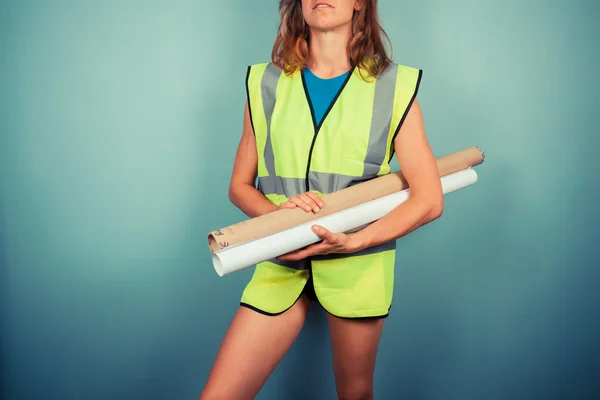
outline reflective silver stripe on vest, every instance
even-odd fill
[[[278,176],[266,176],[258,178],[258,189],[264,194],[274,194],[286,196],[288,198],[305,192],[305,180],[301,178],[286,178]]]
[[[358,177],[341,174],[333,173],[326,173],[311,171],[309,171],[309,180],[311,188],[315,188],[321,192],[325,194],[340,190],[347,187],[352,185],[352,182]]]
[[[306,192],[305,187],[305,178],[286,178],[277,176],[258,177],[258,188],[264,194],[273,194],[282,195],[288,198]],[[315,187],[320,189],[325,188],[330,190],[320,191],[325,194],[359,183],[360,177],[338,174],[309,171],[309,179],[311,187]]]
[[[371,177],[377,175],[381,166],[384,162],[386,153],[391,121],[393,114],[393,110],[398,68],[398,64],[391,64],[379,77],[376,84],[368,148],[364,163],[363,177]]]
[[[334,173],[328,173],[309,171],[309,176],[310,186],[318,189],[325,194],[358,184],[373,178],[375,176],[369,176],[359,177]],[[258,178],[258,186],[263,194],[276,194],[285,196],[289,198],[305,192],[305,178],[287,178],[276,176],[265,176]],[[322,190],[324,188],[329,190]]]
[[[271,131],[271,119],[275,105],[277,84],[281,74],[281,70],[276,67],[273,63],[269,63],[264,71],[261,83],[261,92],[264,111],[266,120],[267,134],[265,147],[263,155],[264,155],[265,166],[270,177],[275,177],[275,163],[270,131]],[[283,187],[277,185],[278,182],[275,181],[276,187],[276,193],[283,191]]]

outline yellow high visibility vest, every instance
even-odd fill
[[[393,141],[417,93],[422,75],[422,70],[393,63],[377,78],[362,79],[369,73],[354,66],[321,122],[317,125],[304,78],[304,70],[288,76],[271,62],[248,67],[246,82],[248,102],[258,152],[258,188],[271,202],[278,205],[293,196],[309,191],[322,195],[390,173],[389,163],[394,153]],[[393,292],[396,239],[355,253],[321,255],[295,262],[286,262],[273,259],[258,264],[242,295],[241,304],[269,315],[276,315],[289,309],[298,299],[311,273],[317,298],[325,310],[333,315],[346,318],[386,317],[391,306]]]

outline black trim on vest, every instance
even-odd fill
[[[250,309],[260,314],[268,316],[276,316],[281,314],[288,310],[287,309],[281,312],[277,313],[270,313],[262,310],[246,303],[242,302],[240,302],[240,306]]]
[[[248,108],[251,125],[254,136],[256,136],[254,127],[252,114],[250,102],[250,96],[249,87],[248,82],[249,84],[249,78],[251,70],[251,66],[248,66],[245,82],[246,89],[246,93]]]
[[[373,320],[384,319],[389,316],[389,312],[383,315],[376,316],[356,317],[343,317],[335,315],[330,312],[324,308],[318,299],[315,301],[311,299],[312,301],[317,303],[325,312],[334,317],[347,320]],[[269,313],[246,303],[240,302],[240,306],[250,309],[260,314],[267,316],[277,316],[282,314],[292,308],[297,302],[304,294],[303,290],[300,295],[296,301],[288,308],[278,313]]]
[[[309,185],[309,174],[313,150],[317,136],[324,122],[355,71],[355,66],[349,72],[343,83],[321,119],[320,123],[317,126],[314,108],[309,93],[306,82],[304,69],[301,70],[301,78],[304,91],[310,110],[313,123],[314,133],[308,156],[305,179],[305,191],[307,192],[310,190]],[[312,277],[312,257],[308,256],[303,261],[308,264],[307,268]]]
[[[298,297],[293,303],[290,307],[287,308],[280,312],[275,313],[271,313],[267,312],[249,304],[242,302],[240,302],[240,306],[242,306],[250,309],[264,315],[269,316],[276,316],[282,314],[292,308],[302,296],[303,295],[303,291],[302,290],[300,294]]]
[[[420,85],[421,79],[423,74],[423,70],[419,70],[419,73],[414,92],[404,113],[396,129],[392,139],[392,147],[393,151],[390,153],[390,157],[388,160],[388,164],[394,156],[395,150],[393,144],[394,141],[399,132],[400,129],[404,122],[417,95]]]
[[[346,320],[375,320],[384,319],[388,317],[389,316],[389,312],[383,315],[377,316],[357,317],[343,317],[337,316],[331,313],[325,309],[326,312],[334,317]]]
[[[309,105],[310,110],[314,128],[315,132],[313,138],[309,152],[308,162],[307,163],[305,183],[306,191],[309,191],[309,173],[313,150],[316,140],[318,134],[324,122],[343,91],[345,87],[354,73],[355,67],[354,67],[349,71],[348,75],[324,114],[319,124],[317,125],[315,116],[314,109],[308,90],[306,83],[304,69],[301,70],[301,75],[304,92]]]
[[[315,132],[309,153],[309,158],[310,156],[311,151],[312,153],[312,144],[315,144],[314,143],[314,137],[318,131],[317,127],[316,118],[313,105],[308,90],[305,78],[304,70],[301,70],[301,77],[303,88],[309,107],[313,124],[313,127]]]

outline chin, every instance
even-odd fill
[[[331,31],[335,29],[335,26],[333,26],[329,24],[313,24],[315,25],[310,25],[310,28],[316,31],[324,32],[327,31]]]
[[[311,28],[318,31],[332,31],[344,26],[346,24],[345,22],[341,22],[328,20],[318,20],[320,21],[315,21],[307,22],[310,28]]]

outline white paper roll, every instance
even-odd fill
[[[326,216],[277,233],[225,248],[214,253],[212,257],[214,268],[219,276],[223,276],[298,249],[323,240],[311,229],[314,224],[320,225],[332,232],[347,232],[375,221],[381,218],[409,198],[409,188]],[[441,182],[444,195],[474,184],[477,180],[477,174],[474,169],[469,168],[442,177]]]

